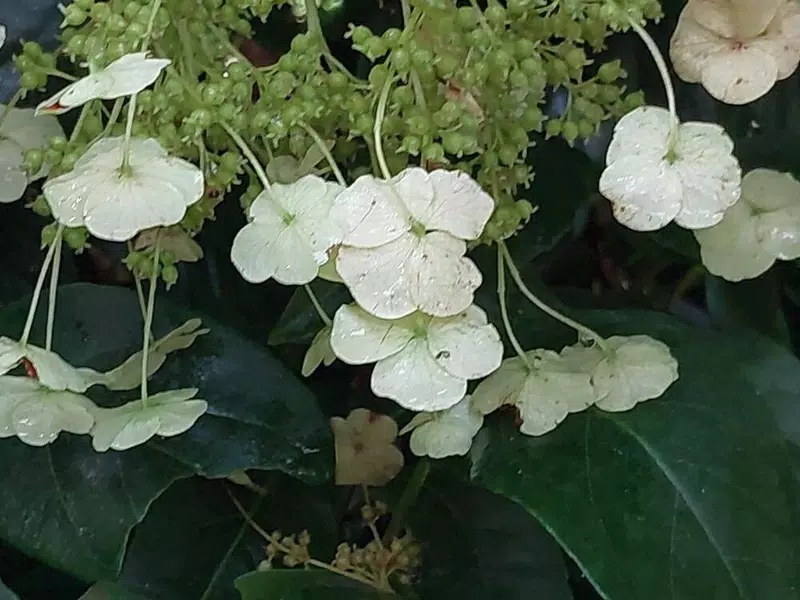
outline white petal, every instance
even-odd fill
[[[0,48],[2,48],[5,44],[7,37],[7,30],[5,26],[6,25],[0,25]]]
[[[477,239],[481,234],[494,209],[494,200],[481,187],[478,183],[465,173],[457,171],[436,170],[429,173],[420,167],[413,167],[405,170],[393,179],[395,186],[414,219],[425,225],[428,230],[438,230],[447,232],[460,239]]]
[[[515,357],[503,361],[499,368],[491,375],[479,384],[472,395],[472,405],[480,414],[487,415],[505,405],[513,405],[517,403],[518,396],[529,373],[525,365],[519,357]]]
[[[415,411],[434,411],[447,409],[457,403],[466,393],[466,380],[450,375],[435,362],[429,351],[425,340],[417,338],[410,341],[400,352],[378,362],[373,371],[371,379],[372,390],[378,396],[392,399],[404,408]]]
[[[468,454],[473,439],[480,429],[483,423],[483,416],[471,407],[469,395],[447,410],[433,414],[431,419],[414,429],[410,439],[410,449],[416,456],[429,456],[435,459],[451,456],[462,456]]]
[[[35,368],[39,381],[49,389],[59,391],[68,390],[73,392],[82,393],[92,386],[101,382],[103,378],[101,374],[86,368],[77,369],[67,362],[60,356],[54,352],[43,349],[29,344],[25,350],[26,356]]]
[[[532,372],[526,379],[516,401],[522,421],[520,430],[523,434],[537,436],[549,432],[565,419],[568,414],[591,405],[596,398],[589,373],[573,372],[556,368],[558,355],[554,355],[543,364],[541,370]]]
[[[6,115],[5,119],[0,127],[0,136],[5,138],[19,148],[22,152],[33,149],[42,149],[46,147],[52,138],[65,135],[58,120],[52,116],[36,116],[34,109],[23,109],[13,108]],[[39,172],[30,178],[30,182],[43,177],[49,173],[50,165],[44,164]],[[5,110],[4,106],[0,105],[0,110]],[[22,157],[20,152],[19,158],[20,162]]]
[[[732,154],[733,142],[721,126],[709,123],[684,123],[679,128],[675,151],[678,158],[673,165],[679,172],[683,185],[682,209],[675,218],[675,222],[681,226],[691,229],[708,227],[717,223],[721,220],[725,211],[739,199],[741,192],[741,170],[736,159]]]
[[[411,284],[411,295],[416,308],[433,316],[444,317],[457,314],[467,309],[472,303],[475,292],[482,282],[482,276],[476,265],[469,259],[464,257],[466,246],[464,242],[444,232],[431,232],[424,236],[406,264],[405,269]]]
[[[620,160],[627,160],[634,156],[648,157],[655,161],[662,159],[668,151],[668,142],[673,121],[669,111],[660,107],[648,106],[643,106],[632,111],[621,118],[614,127],[614,133],[606,155],[606,161],[608,165]]]
[[[348,188],[339,194],[329,217],[338,224],[344,234],[342,240],[345,245],[366,248],[380,246],[398,238],[410,229],[409,214],[397,192],[391,183],[376,178],[370,175],[365,175],[360,177]]]
[[[693,19],[702,26],[711,30],[721,37],[728,38],[734,38],[737,34],[737,23],[736,12],[733,8],[731,0],[693,0],[692,2],[688,2],[683,12],[690,18]],[[773,0],[767,0],[768,3]]]
[[[78,173],[73,171],[48,180],[43,187],[43,194],[51,210],[53,217],[61,224],[67,227],[78,227],[84,225],[84,218],[86,199],[92,191],[106,182],[107,178],[104,172],[86,173]]]
[[[623,225],[636,231],[653,231],[666,226],[680,212],[683,186],[676,170],[663,159],[654,160],[646,156],[630,156],[610,164],[602,173],[599,184],[599,192],[611,202],[615,218]]]
[[[772,212],[759,214],[755,218],[756,235],[764,251],[782,260],[793,260],[800,257],[800,202],[796,205]]]
[[[334,317],[330,343],[335,355],[348,364],[365,364],[381,360],[399,352],[412,340],[415,334],[414,329],[419,319],[416,315],[396,320],[385,320],[374,317],[356,305],[343,305],[338,310]]]
[[[17,437],[25,443],[34,446],[43,446],[54,441],[62,431],[80,434],[87,434],[95,423],[92,411],[94,404],[82,395],[69,392],[50,392],[42,387],[40,392],[17,404],[12,413],[11,418]]]
[[[430,353],[441,367],[454,376],[466,379],[475,379],[487,376],[498,368],[502,360],[503,346],[499,334],[493,325],[486,323],[485,312],[473,305],[463,313],[452,318],[433,319],[428,327],[427,341]]]
[[[293,225],[288,225],[281,220],[268,221],[263,217],[242,228],[236,236],[231,249],[231,260],[244,279],[252,283],[260,283],[272,278],[285,285],[299,285],[311,282],[317,277],[319,265],[313,250],[308,242]]]
[[[0,337],[0,375],[7,373],[18,365],[25,356],[25,348],[18,342],[7,337]]]
[[[592,381],[598,397],[596,404],[602,410],[618,412],[632,409],[637,403],[661,396],[672,383],[678,379],[678,365],[667,346],[659,341],[644,335],[637,335],[628,337],[615,336],[608,339],[608,344],[615,352],[614,357],[608,357],[600,363],[593,374]]]
[[[16,436],[16,429],[15,424],[12,418],[13,413],[18,404],[27,400],[39,393],[41,389],[41,385],[34,379],[26,377],[2,376],[0,379],[0,438],[6,438]]]
[[[60,115],[91,100],[101,97],[108,88],[109,82],[98,73],[94,73],[70,84],[49,98],[39,104],[36,108],[36,115]]]
[[[773,211],[797,204],[800,200],[800,183],[789,173],[783,173],[770,169],[758,168],[748,172],[742,179],[741,188],[741,198],[758,211]]]
[[[773,3],[779,2],[780,6],[775,17],[769,24],[764,34],[748,41],[748,45],[769,54],[775,61],[777,66],[777,80],[782,80],[792,75],[797,68],[800,60],[800,8],[796,2],[775,0],[769,0]]]
[[[332,326],[326,326],[316,334],[305,355],[301,370],[301,374],[305,377],[308,377],[322,364],[329,366],[337,359],[331,347],[331,336]]]
[[[775,262],[775,257],[764,250],[756,235],[755,222],[752,211],[745,202],[740,201],[728,210],[720,223],[709,228],[697,229],[693,232],[700,245],[702,264],[713,274],[734,282],[756,277],[766,271]]]
[[[8,203],[13,202],[21,198],[25,191],[29,182],[27,175],[20,167],[22,157],[21,150],[14,144],[9,142],[7,145],[0,146],[0,203]]]
[[[360,248],[341,246],[338,253],[336,265],[337,272],[349,289],[355,300],[369,313],[382,318],[391,319],[404,317],[415,311],[417,307],[412,295],[412,287],[416,273],[407,264],[415,253],[419,242],[417,238],[411,234],[406,234],[391,242],[374,248]]]
[[[774,58],[759,48],[747,44],[740,46],[735,46],[708,56],[703,65],[701,80],[704,87],[714,98],[728,104],[739,105],[750,103],[766,94],[776,84],[778,73],[778,65]]]
[[[307,242],[314,252],[314,258],[318,265],[324,264],[328,259],[328,250],[341,242],[343,232],[337,222],[330,218],[330,212],[337,197],[343,190],[343,186],[326,181],[314,175],[307,175],[290,186],[273,186],[273,194],[280,197],[282,205],[293,218],[292,224]],[[292,188],[284,193],[276,192],[275,187]]]

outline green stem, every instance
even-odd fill
[[[322,320],[326,327],[332,326],[332,321],[327,314],[311,288],[309,284],[305,284],[304,288],[315,309],[321,320]]]
[[[52,342],[55,317],[55,312],[57,292],[62,250],[62,238],[64,229],[64,225],[59,224],[53,244],[56,247],[53,260],[49,290],[45,350],[50,351],[52,347]]]
[[[74,82],[78,80],[78,78],[74,76],[57,69],[50,69],[44,72],[47,74],[45,75],[58,77],[70,82]]]
[[[666,62],[657,45],[651,36],[636,22],[630,18],[630,24],[632,28],[642,40],[649,51],[655,62],[664,84],[667,97],[668,109],[673,120],[671,135],[673,139],[679,123],[677,114],[675,93],[674,89]]]
[[[111,114],[110,114],[105,128],[101,135],[99,136],[100,138],[108,136],[111,130],[116,123],[118,119],[122,109],[124,101],[124,98],[118,98],[115,102],[112,108]]]
[[[305,4],[307,20],[307,29],[308,33],[316,38],[322,49],[322,53],[331,68],[333,66],[354,82],[361,81],[347,69],[333,54],[328,45],[323,32],[315,0],[305,0]]]
[[[606,353],[610,351],[604,338],[594,330],[570,318],[548,305],[540,299],[525,285],[505,243],[501,241],[499,244],[504,261],[512,278],[522,294],[537,308],[551,317],[575,330],[579,335],[592,340]]]
[[[13,96],[9,102],[4,108],[2,113],[0,115],[0,127],[1,129],[8,115],[20,100],[23,96],[25,92],[21,87]]]
[[[340,170],[328,148],[317,132],[309,125],[301,121],[299,124],[309,135],[318,147],[319,148],[334,174],[339,184],[346,187],[346,182]]]
[[[57,244],[52,243],[48,250],[34,288],[33,295],[20,341],[20,343],[23,347],[28,343],[35,315],[35,313],[44,283],[48,268],[53,260]]]
[[[154,254],[146,314],[144,321],[143,340],[141,380],[141,396],[143,408],[147,409],[148,397],[149,353],[156,292],[159,272],[160,248],[160,240],[157,235],[154,250]]]
[[[92,104],[91,100],[90,102],[84,105],[81,110],[77,121],[71,133],[69,142],[74,142],[82,130],[86,118],[88,114]]]
[[[137,95],[131,95],[128,106],[128,113],[123,144],[123,153],[121,170],[124,174],[130,167],[129,161],[130,157],[130,142],[132,134],[132,129],[135,117],[136,103]]]
[[[387,75],[387,78],[382,88],[377,107],[374,128],[373,132],[374,136],[375,150],[382,175],[386,180],[391,179],[392,176],[387,164],[383,150],[381,134],[382,126],[387,106],[389,94],[393,80],[392,75]]]
[[[226,123],[222,122],[219,124],[228,134],[240,149],[251,164],[264,188],[267,192],[271,191],[271,185],[264,169],[254,153],[241,136]]]
[[[506,298],[505,264],[502,250],[498,246],[497,263],[497,278],[498,276],[497,289],[498,297],[500,306],[501,316],[506,333],[515,351],[528,371],[533,370],[527,355],[516,337],[513,331],[508,314]]]
[[[386,547],[389,547],[391,543],[399,534],[406,516],[416,500],[426,480],[431,468],[430,462],[427,458],[423,458],[416,465],[401,497],[396,506],[392,512],[392,518],[383,537],[383,542]]]

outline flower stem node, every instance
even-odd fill
[[[341,226],[329,216],[335,200],[342,190],[342,186],[324,180],[314,175],[307,175],[291,185],[274,184],[258,196],[249,209],[250,222],[241,229],[234,240],[231,252],[232,261],[244,279],[252,283],[260,283],[272,278],[283,285],[299,285],[308,283],[317,277],[320,267],[328,261],[328,251],[341,241]]]
[[[59,391],[48,388],[35,379],[26,377],[2,376],[0,380],[0,439],[15,436],[28,445],[40,447],[54,442],[62,431],[78,434],[88,434],[94,423],[93,412],[96,408],[92,401],[80,394],[64,390]]]
[[[170,156],[156,139],[130,138],[127,159],[123,166],[123,159],[126,155],[126,145],[124,136],[100,139],[77,161],[72,171],[48,181],[42,190],[57,221],[68,227],[85,226],[92,235],[103,240],[119,242],[131,239],[139,232],[155,227],[175,225],[182,220],[188,207],[198,201],[204,193],[203,173],[188,161]]]
[[[759,276],[770,268],[776,260],[792,260],[800,258],[800,183],[790,174],[767,169],[754,169],[743,177],[741,199],[726,212],[721,222],[710,228],[697,230],[693,233],[700,245],[702,262],[711,273],[734,282]]]
[[[159,393],[148,397],[146,407],[142,400],[137,400],[115,408],[99,408],[95,410],[95,425],[91,432],[94,450],[104,452],[110,449],[123,451],[145,443],[154,436],[169,437],[179,435],[189,430],[206,411],[208,406],[206,401],[194,398],[199,390],[188,388]]]
[[[484,417],[472,404],[470,395],[465,397],[449,409],[441,411],[417,413],[400,433],[400,436],[411,431],[410,444],[410,450],[417,456],[428,456],[435,459],[445,458],[451,456],[464,456],[469,452],[474,438],[482,426]]]
[[[345,305],[338,310],[334,318],[331,345],[335,355],[348,364],[376,363],[371,378],[371,388],[376,395],[391,399],[409,410],[434,412],[447,409],[458,403],[466,393],[468,380],[484,377],[497,369],[502,359],[503,347],[498,333],[481,309],[473,305],[459,315],[443,318],[417,313],[395,320],[375,318],[357,305]]]
[[[418,167],[410,167],[388,181],[364,175],[338,196],[330,217],[343,225],[344,234],[336,265],[339,274],[360,306],[379,319],[396,319],[407,316],[418,310],[439,317],[451,316],[466,310],[473,301],[474,292],[482,281],[481,273],[472,261],[464,257],[466,250],[465,240],[475,240],[480,236],[494,209],[494,200],[466,173],[441,170],[428,172]]]
[[[739,199],[742,172],[732,152],[734,144],[721,126],[710,123],[690,122],[679,124],[669,111],[660,107],[644,106],[629,113],[617,123],[606,159],[607,164],[599,183],[600,192],[611,201],[615,218],[625,226],[638,231],[651,231],[659,229],[674,221],[682,227],[690,229],[709,227],[722,220],[724,212]]]
[[[39,104],[36,109],[36,114],[45,114],[56,115],[61,114],[95,99],[109,100],[134,95],[154,83],[163,70],[172,62],[168,59],[148,58],[146,51],[124,55],[101,70],[91,70],[88,75],[69,85],[50,98]]]

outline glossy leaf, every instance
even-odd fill
[[[130,592],[123,587],[115,583],[105,582],[101,582],[94,585],[81,596],[79,600],[150,600],[146,597]]]
[[[283,600],[336,600],[340,599],[355,600],[377,600],[397,597],[392,595],[381,594],[373,588],[338,575],[320,570],[274,569],[253,572],[236,579],[236,587],[240,592],[242,600],[274,600],[279,598]]]
[[[772,407],[797,406],[797,391],[800,387],[800,362],[771,342],[746,333],[735,335],[692,329],[668,317],[650,313],[608,311],[582,317],[605,335],[647,333],[669,344],[680,363],[680,378],[661,399],[649,401],[629,412],[613,414],[594,410],[569,417],[555,432],[539,438],[521,436],[507,419],[494,418],[474,447],[472,473],[475,481],[520,503],[540,520],[574,558],[604,596],[616,600],[648,598],[657,590],[668,598],[726,598],[789,600],[797,597],[797,505],[790,475],[786,443],[773,418]],[[517,330],[527,343],[555,347],[574,341],[574,335],[541,328],[539,320],[519,320]]]
[[[198,339],[190,349],[170,357],[151,382],[152,391],[195,386],[209,403],[209,410],[188,433],[168,440],[155,440],[127,452],[94,453],[89,438],[65,435],[47,448],[33,448],[14,439],[0,440],[0,536],[28,554],[86,580],[114,578],[121,564],[124,546],[130,529],[142,519],[151,502],[176,479],[198,473],[211,477],[225,476],[240,468],[278,470],[316,483],[327,479],[332,461],[328,427],[309,391],[263,349],[207,318],[203,321],[212,332]],[[113,367],[138,349],[141,337],[141,318],[135,294],[125,289],[79,284],[60,289],[53,348],[74,364],[102,369]],[[193,316],[162,298],[157,304],[154,331],[157,337]],[[0,334],[17,336],[22,328],[27,300],[0,310]],[[100,405],[111,406],[133,398],[137,393],[111,394],[100,388],[89,393]],[[33,342],[40,341],[43,315],[34,331]]]
[[[255,569],[265,557],[265,541],[245,520],[234,504],[230,494],[234,494],[242,506],[259,526],[269,532],[279,529],[285,534],[298,533],[305,529],[311,531],[313,552],[325,555],[332,551],[336,519],[324,493],[287,479],[275,480],[265,497],[259,497],[239,487],[223,482],[193,478],[176,483],[156,501],[142,524],[137,527],[118,583],[130,592],[135,592],[154,599],[182,600],[239,598],[233,585],[236,578]]]
[[[422,544],[423,560],[419,583],[416,589],[423,599],[456,598],[463,600],[527,600],[534,598],[553,600],[567,600],[573,598],[567,583],[565,566],[559,546],[541,525],[521,507],[507,499],[478,487],[447,478],[437,477],[428,481],[409,516],[409,525]]]

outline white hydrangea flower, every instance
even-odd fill
[[[68,391],[55,391],[44,386],[35,379],[26,377],[2,376],[0,380],[0,438],[17,437],[24,443],[39,447],[54,442],[62,431],[84,435],[90,431],[94,423],[93,411],[96,407],[89,399],[82,395]]]
[[[35,117],[34,110],[11,108],[0,126],[0,203],[8,203],[18,200],[31,182],[46,176],[49,172],[49,166],[45,164],[34,176],[29,177],[22,166],[25,151],[46,147],[52,138],[64,135],[58,120],[51,116]],[[0,104],[0,114],[7,108]]]
[[[395,320],[383,320],[371,315],[357,305],[344,305],[335,314],[331,339],[331,347],[338,358],[350,364],[376,363],[371,378],[371,388],[376,395],[391,399],[409,410],[430,412],[444,410],[456,404],[466,393],[467,381],[484,377],[498,368],[502,359],[503,347],[498,332],[487,320],[485,313],[473,304],[462,313],[453,317],[439,318],[418,313]]]
[[[70,391],[78,393],[82,393],[94,385],[102,383],[104,376],[96,371],[88,368],[75,368],[54,352],[29,344],[24,345],[6,337],[0,337],[0,375],[6,374],[26,360],[32,365],[37,380],[45,387],[55,391]]]
[[[188,431],[209,407],[206,401],[194,398],[199,390],[192,388],[167,391],[148,397],[146,409],[140,399],[115,408],[99,408],[95,410],[95,424],[91,431],[94,449],[99,452],[104,452],[110,449],[121,451],[143,444],[155,436],[166,437],[176,436]]]
[[[199,337],[208,333],[209,329],[201,329],[202,321],[198,318],[188,320],[188,321],[151,344],[148,353],[148,376],[151,376],[161,368],[169,354],[189,348]],[[115,391],[131,390],[136,388],[141,384],[142,356],[142,351],[138,351],[117,367],[101,376],[103,386]]]
[[[497,371],[478,385],[472,397],[472,404],[479,413],[486,415],[505,405],[513,405],[519,410],[521,421],[520,431],[524,434],[535,436],[543,435],[554,429],[571,413],[584,410],[593,404],[596,398],[590,375],[581,365],[563,358],[553,351],[539,349],[525,353],[532,368],[530,370],[519,356],[505,360]]]
[[[411,430],[410,445],[411,452],[417,456],[427,456],[437,459],[453,456],[463,456],[469,452],[474,438],[482,426],[485,417],[471,405],[471,396],[467,396],[452,407],[443,411],[418,413],[399,434],[403,435]]]
[[[711,228],[695,230],[694,234],[700,246],[702,262],[711,273],[734,282],[756,277],[768,270],[776,260],[792,260],[800,258],[800,183],[790,174],[767,169],[756,169],[746,174],[742,182],[741,200],[727,210],[721,222]]]
[[[701,84],[713,97],[725,103],[739,105],[751,102],[763,96],[779,81],[790,77],[800,62],[800,8],[796,0],[755,0],[723,2],[716,0],[690,0],[683,9],[670,43],[670,55],[677,75],[684,81]]]
[[[693,122],[676,124],[668,110],[659,107],[645,106],[628,113],[617,123],[606,157],[607,164],[599,183],[600,192],[611,201],[615,218],[622,224],[636,231],[652,231],[663,227],[674,220],[678,225],[690,229],[708,227],[719,222],[725,211],[737,201],[740,193],[741,169],[732,153],[733,143],[722,127],[716,124]]]
[[[104,240],[119,242],[129,240],[138,232],[155,227],[175,225],[184,217],[187,207],[198,201],[204,193],[203,173],[194,165],[184,160],[170,156],[155,139],[131,138],[130,144],[129,166],[123,169],[124,137],[99,139],[76,163],[73,170],[46,182],[43,191],[55,219],[67,227],[85,226],[93,236]]]
[[[96,99],[109,100],[132,95],[137,93],[154,83],[164,68],[172,62],[168,59],[148,58],[146,51],[124,55],[101,70],[90,70],[90,74],[69,85],[50,98],[40,103],[36,110],[38,114],[48,114],[55,115],[64,113],[89,101]]]
[[[308,175],[289,185],[274,184],[258,196],[249,209],[250,223],[244,226],[235,237],[231,251],[231,260],[244,279],[252,283],[260,283],[272,278],[283,285],[300,285],[308,283],[317,277],[320,267],[327,262],[329,249],[340,241],[342,233],[340,226],[330,218],[330,212],[336,198],[344,187],[313,175]]]
[[[474,292],[481,283],[481,274],[473,262],[465,257],[466,247],[465,240],[478,239],[494,208],[494,201],[474,180],[464,173],[438,170],[429,173],[418,167],[411,167],[388,181],[365,174],[339,196],[331,213],[332,217],[343,224],[345,233],[336,263],[338,273],[360,306],[377,317],[388,319],[401,318],[418,310],[439,317],[450,316],[465,310],[472,303]]]
[[[308,377],[315,372],[318,367],[323,363],[326,367],[333,364],[336,360],[336,356],[331,347],[330,339],[331,341],[332,326],[329,325],[320,330],[314,338],[305,355],[301,371],[301,373],[304,377]]]
[[[364,485],[376,487],[383,486],[393,479],[402,469],[404,462],[403,454],[394,444],[398,431],[397,424],[390,417],[376,413],[363,408],[359,408],[352,411],[347,418],[333,417],[330,421],[335,443],[336,466],[335,481],[336,485]]]
[[[618,412],[630,410],[638,403],[661,396],[672,383],[678,379],[678,364],[665,344],[646,335],[614,336],[606,340],[606,351],[600,349],[597,345],[587,346],[579,344],[562,349],[561,357],[577,368],[591,375],[591,381],[596,397],[595,406],[603,411]]]

